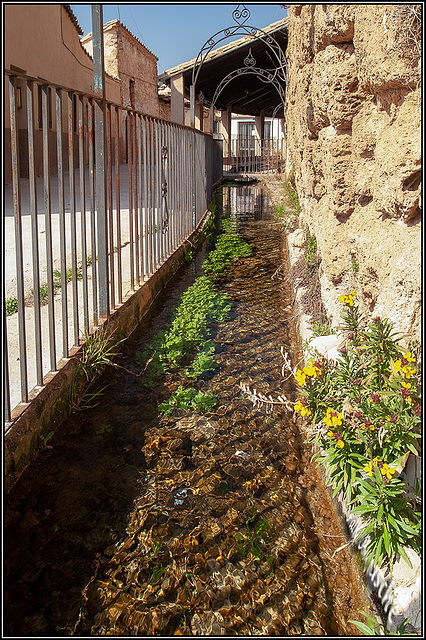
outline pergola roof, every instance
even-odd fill
[[[284,53],[287,47],[288,31],[288,17],[259,30],[255,35],[248,35],[216,49],[207,55],[199,73],[195,90],[197,96],[201,91],[207,103],[211,103],[217,88],[221,82],[228,74],[241,68],[246,68],[245,61],[250,52],[255,61],[255,67],[266,70],[273,73],[277,66],[277,59],[265,41],[259,38],[265,33],[272,37]],[[263,81],[256,75],[251,73],[238,75],[226,85],[218,96],[215,105],[216,110],[226,110],[228,104],[232,104],[232,112],[244,115],[257,116],[263,112],[266,116],[272,116],[276,107],[280,104],[281,100],[279,93],[273,84]],[[189,89],[191,84],[193,70],[196,58],[172,68],[158,77],[162,83],[170,84],[171,77],[183,74],[185,89],[185,95],[189,97]],[[283,115],[281,110],[278,115]]]

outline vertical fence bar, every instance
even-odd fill
[[[172,149],[171,144],[171,124],[167,122],[166,126],[166,134],[168,154],[168,160],[167,183],[167,203],[168,219],[167,242],[167,256],[171,255],[173,249],[171,239],[172,234],[171,225],[172,199],[172,180],[171,176],[173,171],[173,166],[171,160]]]
[[[138,161],[138,172],[137,176],[138,190],[138,215],[139,237],[138,249],[140,258],[140,268],[142,283],[144,280],[144,266],[143,259],[144,261],[143,242],[144,229],[143,220],[143,205],[142,201],[143,197],[142,186],[142,116],[137,114],[137,139]]]
[[[106,210],[106,166],[105,149],[106,145],[105,88],[105,81],[103,35],[103,16],[102,5],[92,5],[93,58],[94,62],[94,91],[96,98],[94,103],[95,117],[95,148],[96,182],[95,199],[96,197],[98,254],[98,310],[99,316],[109,318],[110,311],[109,296],[108,253],[107,247],[108,237]]]
[[[128,197],[129,203],[128,208],[129,230],[129,239],[130,243],[129,247],[130,251],[130,272],[131,290],[134,291],[134,256],[133,233],[133,205],[132,172],[132,151],[131,146],[132,140],[131,113],[127,111],[127,153],[128,175]]]
[[[139,247],[138,214],[137,178],[137,156],[136,137],[137,117],[136,113],[132,113],[132,120],[133,124],[132,129],[132,170],[133,180],[132,178],[133,186],[133,207],[134,235],[135,270],[135,282],[138,288],[140,284],[139,257]]]
[[[74,131],[74,94],[71,92],[68,93],[68,150],[69,184],[70,208],[71,253],[72,285],[73,311],[73,323],[74,345],[79,345],[79,323],[78,300],[77,262],[76,220],[75,178],[74,157],[74,143],[73,139]]]
[[[9,369],[8,347],[6,314],[5,312],[3,319],[4,334],[3,332],[4,340],[4,421],[9,422],[11,418],[10,388]],[[6,299],[5,301],[5,311],[6,309]]]
[[[27,85],[27,114],[28,136],[29,172],[30,206],[31,219],[32,243],[33,278],[35,335],[36,363],[36,377],[38,385],[43,385],[42,341],[41,332],[40,284],[40,275],[39,270],[40,266],[39,253],[38,227],[36,182],[34,152],[34,115],[33,82],[28,80]]]
[[[87,269],[87,244],[86,233],[87,229],[86,220],[85,175],[84,131],[85,126],[84,119],[84,98],[81,94],[78,99],[78,121],[79,143],[79,166],[80,188],[80,212],[81,234],[81,266],[82,278],[83,300],[83,313],[85,332],[89,332],[88,290]]]
[[[149,274],[151,275],[153,271],[154,259],[154,247],[153,224],[153,124],[150,117],[147,122],[149,129],[149,137],[147,150],[149,155],[148,170],[148,190],[147,194],[148,210],[148,228]]]
[[[107,169],[108,183],[107,187],[108,199],[108,226],[110,277],[110,301],[111,309],[115,309],[115,290],[114,239],[113,208],[112,159],[112,137],[111,128],[112,124],[111,119],[111,105],[106,105],[107,127]]]
[[[152,262],[152,273],[155,270],[157,262],[157,255],[156,250],[157,246],[156,241],[155,213],[156,201],[156,165],[155,167],[156,160],[155,147],[156,143],[155,138],[155,122],[153,118],[151,121],[151,154],[150,173],[151,171],[150,179],[151,213],[151,238],[152,246],[151,244]]]
[[[162,261],[160,246],[160,221],[159,210],[161,202],[161,196],[159,192],[160,178],[161,153],[160,148],[159,129],[158,120],[154,119],[155,127],[155,154],[154,165],[155,169],[154,180],[154,201],[155,223],[155,236],[156,260],[154,264],[155,269],[159,267]]]
[[[172,191],[170,201],[170,228],[171,246],[173,252],[176,248],[176,227],[177,205],[176,199],[177,191],[177,178],[178,162],[176,158],[176,124],[171,123],[170,127],[171,135],[171,154],[170,165],[172,168],[172,186],[171,184]]]
[[[52,236],[51,213],[50,171],[49,162],[49,126],[48,97],[49,87],[46,85],[42,85],[42,113],[43,135],[43,168],[44,190],[45,216],[46,257],[47,269],[48,303],[49,333],[50,363],[50,371],[56,371],[56,360],[55,319],[54,314],[54,298],[53,275],[53,247]]]
[[[62,353],[64,358],[67,358],[69,354],[68,333],[68,310],[67,306],[68,302],[67,290],[66,247],[64,185],[64,169],[63,158],[62,135],[63,124],[62,123],[62,89],[56,88],[56,110],[57,132],[57,158],[58,186],[59,226],[61,277],[61,295],[62,317]]]
[[[90,195],[91,236],[91,255],[90,259],[92,271],[93,322],[95,326],[98,324],[98,302],[97,293],[98,289],[97,268],[96,233],[95,204],[95,179],[94,156],[94,133],[93,110],[93,101],[89,98],[88,107],[88,167],[89,173]]]
[[[165,220],[165,190],[166,186],[165,177],[166,152],[164,136],[164,125],[159,120],[159,130],[160,142],[159,146],[160,152],[160,185],[159,183],[160,197],[159,208],[160,224],[159,231],[160,235],[161,257],[161,263],[164,263],[165,253],[165,230],[164,226]]]
[[[148,160],[147,153],[147,126],[146,117],[142,115],[142,129],[143,151],[143,184],[142,188],[143,202],[143,224],[141,233],[143,238],[143,271],[144,281],[148,276],[148,257],[147,253],[148,249],[148,234],[147,213],[148,209],[147,196],[148,187],[147,180],[147,164]]]
[[[23,261],[22,244],[22,232],[21,209],[19,174],[18,141],[18,135],[16,117],[16,108],[15,77],[9,76],[10,117],[12,169],[14,206],[15,230],[16,271],[17,281],[18,309],[19,345],[20,368],[21,386],[21,402],[28,402],[28,389],[27,366],[25,319],[24,296]]]
[[[118,302],[121,304],[123,300],[122,295],[122,270],[121,221],[120,198],[120,147],[119,143],[120,133],[120,119],[121,111],[118,106],[115,109],[115,160],[116,208],[116,222],[117,244],[117,269],[118,291]]]

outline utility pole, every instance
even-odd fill
[[[108,247],[107,208],[107,190],[106,143],[106,110],[103,29],[103,9],[101,4],[92,4],[92,13],[93,58],[94,62],[94,91],[95,95],[94,106],[95,141],[95,203],[97,215],[97,235],[98,245],[97,249],[98,263],[98,308],[99,318],[109,318],[109,298]]]

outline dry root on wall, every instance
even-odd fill
[[[288,146],[302,210],[302,221],[316,237],[321,258],[321,287],[324,304],[334,325],[339,319],[338,296],[349,288],[356,290],[363,310],[369,315],[381,315],[390,318],[401,332],[412,332],[413,338],[420,339],[421,251],[421,133],[420,42],[421,24],[417,5],[292,5],[288,10],[290,21],[288,50],[289,71],[287,127]]]

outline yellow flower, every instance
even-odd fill
[[[385,476],[389,479],[391,479],[393,474],[395,473],[395,469],[391,467],[386,463],[385,462],[380,470],[383,476]]]
[[[351,291],[351,293],[347,295],[343,294],[339,297],[339,302],[342,302],[348,304],[349,306],[353,306],[354,303],[353,298],[358,295],[353,291]]]
[[[315,367],[312,360],[310,360],[308,366],[304,366],[303,372],[308,376],[316,378],[317,376],[321,374],[321,370],[319,368]]]
[[[325,418],[323,420],[327,427],[335,426],[339,426],[342,424],[343,414],[341,413],[337,414],[330,408],[328,408],[327,411]]]
[[[334,435],[333,431],[329,430],[327,433],[328,436],[330,437],[334,437]]]
[[[406,352],[403,357],[409,362],[415,362],[415,359],[411,356],[411,352]]]
[[[405,366],[404,366],[402,370],[405,375],[406,378],[409,379],[411,375],[415,374],[417,370],[413,369],[407,365]]]
[[[372,476],[373,474],[373,465],[374,463],[370,461],[367,466],[364,467],[364,471],[368,472],[369,476]]]
[[[393,366],[393,370],[394,374],[396,374],[400,371],[401,367],[401,360],[398,360],[394,362]]]
[[[374,430],[375,428],[376,427],[372,424],[370,425],[369,426],[370,430]]]
[[[294,409],[297,413],[299,411],[301,412],[301,416],[306,416],[311,415],[311,412],[309,408],[302,404],[302,403],[299,399],[298,402],[295,404]]]
[[[344,414],[340,413],[337,415],[333,415],[331,418],[333,426],[340,426],[342,423],[343,415]]]
[[[407,388],[405,389],[410,389],[411,387],[411,383],[405,383],[403,380],[401,383],[402,387]]]
[[[380,461],[380,459],[376,457],[371,461],[369,462],[367,466],[364,467],[364,471],[368,472],[369,476],[372,476],[373,474],[373,468],[376,463]]]
[[[300,385],[302,386],[306,381],[306,374],[299,369],[298,369],[296,374],[295,377],[299,384]]]
[[[344,447],[344,443],[343,440],[339,439],[336,444],[337,444],[338,447],[342,448]]]

